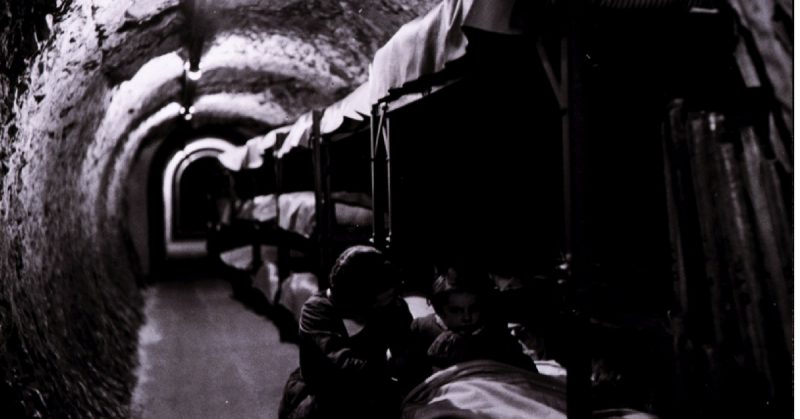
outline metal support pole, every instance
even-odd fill
[[[323,150],[322,139],[320,133],[320,128],[321,112],[315,109],[312,113],[312,125],[310,142],[312,146],[314,167],[315,191],[315,204],[316,234],[319,256],[319,265],[320,273],[325,272],[328,268],[328,264],[330,249],[328,237],[330,236],[328,221],[326,214],[329,205],[330,191],[326,191],[325,162],[323,156]]]
[[[567,12],[566,37],[562,42],[562,97],[566,99],[567,110],[562,119],[563,139],[564,191],[566,270],[568,279],[570,343],[567,364],[567,375],[568,418],[573,419],[591,418],[591,343],[589,339],[588,292],[591,281],[589,254],[590,245],[587,227],[587,179],[585,113],[583,68],[585,56],[582,31],[584,27],[586,2],[582,0],[567,0]]]
[[[273,156],[275,183],[276,227],[275,231],[276,235],[277,257],[277,264],[279,284],[289,275],[289,270],[287,265],[289,256],[289,251],[288,244],[284,238],[283,232],[280,228],[280,218],[281,214],[279,202],[283,187],[283,168],[282,159],[279,157],[278,152],[282,146],[287,134],[281,133],[276,135],[276,141],[273,147],[272,155]],[[279,286],[276,292],[276,301],[280,298],[281,287]]]
[[[373,216],[373,234],[371,240],[373,245],[379,249],[384,250],[386,246],[385,237],[384,199],[386,186],[385,175],[386,162],[382,154],[385,150],[383,139],[383,128],[385,113],[381,111],[380,104],[376,104],[372,106],[371,119],[371,128],[370,155],[372,186]]]
[[[391,181],[392,177],[390,159],[391,153],[390,120],[387,115],[388,108],[388,104],[384,103],[381,112],[383,121],[384,119],[383,134],[383,142],[385,150],[385,165],[386,187],[387,215],[388,217],[386,237],[386,250],[390,249],[392,242],[393,219],[393,215],[392,211],[393,207],[392,198],[393,194]]]
[[[323,219],[324,227],[322,235],[325,252],[323,261],[325,269],[331,267],[335,256],[333,246],[335,219],[335,203],[332,198],[331,181],[331,173],[330,142],[328,138],[323,136],[320,131],[322,114],[321,110],[314,113],[313,123],[320,146],[321,167],[322,171]]]

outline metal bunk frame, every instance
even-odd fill
[[[336,223],[334,209],[334,203],[331,197],[331,177],[330,168],[331,164],[330,153],[330,140],[321,134],[320,125],[322,117],[322,111],[315,109],[312,113],[312,123],[310,135],[310,142],[312,150],[312,159],[314,168],[315,218],[316,223],[315,236],[318,252],[319,273],[318,277],[321,287],[326,284],[326,276],[322,275],[332,264],[334,255],[332,255],[333,228]]]
[[[314,171],[315,217],[316,226],[314,240],[318,247],[318,271],[316,273],[322,289],[325,285],[325,271],[331,262],[330,247],[332,225],[335,221],[333,218],[329,166],[330,162],[328,141],[320,133],[320,124],[322,111],[314,110],[312,114],[312,127],[310,135],[310,142],[312,149],[312,163]],[[276,220],[274,227],[275,241],[278,253],[276,264],[278,269],[279,285],[276,295],[276,300],[280,298],[281,289],[284,282],[289,276],[291,270],[289,266],[291,247],[300,240],[294,233],[283,230],[280,226],[280,196],[283,191],[283,160],[279,152],[289,133],[281,133],[276,136],[276,142],[272,149],[274,160]]]
[[[556,81],[554,71],[540,36],[537,45],[537,54],[560,108],[562,117],[562,178],[564,215],[563,248],[564,256],[560,271],[567,284],[568,326],[571,330],[566,365],[568,375],[567,386],[568,418],[591,418],[591,360],[589,336],[589,321],[586,309],[589,303],[589,287],[592,281],[588,258],[586,196],[585,192],[587,159],[585,151],[584,88],[582,70],[585,55],[582,29],[585,23],[585,1],[571,0],[566,3],[565,20],[558,42],[560,79]]]
[[[277,257],[276,264],[278,272],[278,287],[276,291],[275,298],[276,302],[280,300],[283,283],[289,275],[289,269],[288,265],[289,255],[289,249],[283,235],[278,226],[276,229],[276,237]],[[283,167],[282,162],[278,155],[278,151],[287,137],[287,133],[281,133],[276,136],[276,142],[272,149],[273,157],[273,167],[275,179],[275,188],[276,220],[279,224],[280,216],[280,210],[279,199],[282,192]]]
[[[390,156],[390,131],[387,101],[380,101],[373,105],[370,120],[370,159],[372,179],[373,225],[372,243],[375,247],[384,251],[390,251],[392,227],[392,198]],[[384,218],[385,213],[389,220]]]

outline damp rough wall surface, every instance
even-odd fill
[[[4,101],[2,135],[0,139],[2,178],[0,194],[0,299],[2,375],[3,411],[13,417],[125,417],[127,412],[136,344],[136,330],[141,321],[141,298],[135,279],[135,270],[121,245],[119,230],[86,217],[88,203],[82,200],[85,191],[97,185],[82,184],[78,175],[94,126],[102,114],[107,86],[96,73],[101,58],[90,9],[78,4],[62,4],[61,16],[57,5],[30,2],[36,8],[29,13],[11,15],[11,34],[4,32],[4,48],[17,49],[22,65],[3,69]],[[33,29],[37,36],[20,43]],[[17,14],[23,2],[13,2]]]

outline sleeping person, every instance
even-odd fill
[[[489,300],[489,278],[467,273],[458,273],[450,269],[446,274],[441,275],[435,280],[430,300],[435,312],[427,316],[416,319],[411,324],[410,344],[416,359],[425,364],[430,373],[463,362],[481,359],[486,359],[504,363],[531,371],[536,371],[536,366],[532,359],[524,353],[521,345],[510,333],[506,326],[492,316]]]

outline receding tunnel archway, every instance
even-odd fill
[[[198,157],[177,171],[174,186],[173,202],[175,206],[172,211],[174,223],[175,238],[205,239],[209,223],[214,219],[212,208],[215,198],[223,194],[226,174],[215,158],[216,153]]]
[[[220,154],[233,148],[233,144],[225,140],[212,138],[202,138],[191,142],[173,154],[162,173],[162,193],[165,247],[167,257],[201,257],[206,255],[206,237],[207,223],[211,221],[210,206],[216,197],[226,192],[224,182],[226,174],[215,158]]]

